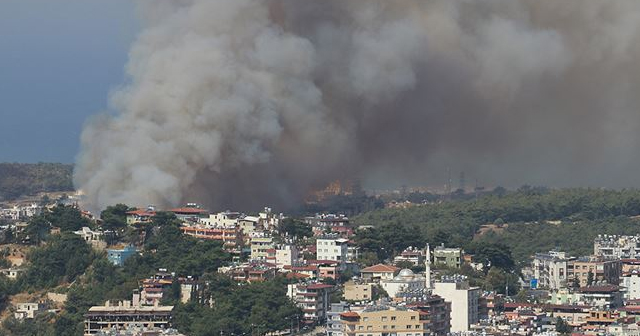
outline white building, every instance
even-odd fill
[[[568,284],[568,273],[570,264],[575,258],[568,257],[565,252],[551,251],[548,253],[539,253],[535,254],[532,264],[533,272],[533,276],[538,282],[538,286],[550,289],[556,289],[565,288]]]
[[[470,287],[466,277],[458,275],[459,276],[445,277],[439,282],[435,282],[433,293],[445,299],[445,301],[451,302],[451,332],[462,332],[469,331],[469,325],[477,323],[479,318],[478,307],[478,302],[481,292],[479,287]]]
[[[339,261],[343,263],[347,261],[348,249],[348,239],[340,238],[335,235],[320,236],[316,241],[316,260],[332,260]]]
[[[225,228],[235,227],[238,223],[238,221],[241,216],[240,212],[233,212],[228,210],[226,211],[213,214],[210,214],[208,218],[203,218],[199,219],[200,223],[208,227]]]
[[[610,235],[599,235],[594,240],[594,255],[598,256],[602,256],[606,259],[636,259],[640,258],[640,236]]]
[[[623,274],[620,279],[620,286],[624,287],[623,294],[623,298],[626,300],[635,300],[640,299],[640,271],[635,270]]]
[[[16,309],[14,313],[14,317],[19,320],[24,319],[33,319],[39,314],[44,311],[45,307],[42,303],[16,303]]]
[[[298,261],[299,257],[299,253],[298,248],[294,245],[283,245],[276,249],[276,267],[279,269],[284,269],[284,266],[290,266],[294,265],[296,261]]]
[[[106,248],[106,243],[103,239],[104,233],[101,231],[94,231],[87,227],[82,227],[81,230],[75,231],[73,233],[80,236],[86,242],[95,248],[102,249]]]
[[[268,250],[274,249],[274,244],[273,237],[267,235],[261,234],[255,234],[251,239],[251,260],[266,260],[268,256],[269,252]]]

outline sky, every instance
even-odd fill
[[[74,162],[79,146],[79,137],[84,123],[89,116],[106,110],[110,91],[124,82],[124,72],[129,48],[134,39],[138,28],[134,5],[131,0],[1,0],[0,5],[0,162]]]

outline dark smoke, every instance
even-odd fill
[[[401,183],[444,183],[448,166],[486,184],[518,185],[524,183],[560,186],[580,185],[615,187],[640,185],[640,175],[634,173],[638,164],[640,73],[640,3],[636,0],[427,0],[404,1],[368,0],[332,1],[258,0],[151,0],[139,2],[144,29],[132,47],[127,68],[131,80],[112,95],[113,115],[96,117],[85,129],[75,177],[76,185],[87,193],[90,207],[100,208],[113,203],[172,205],[195,199],[215,208],[296,201],[310,188],[337,178],[357,177],[374,186]]]

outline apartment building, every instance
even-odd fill
[[[242,247],[243,241],[241,232],[238,226],[218,227],[207,227],[200,225],[194,225],[192,226],[181,226],[180,229],[182,233],[199,239],[214,240],[222,242],[225,249],[230,250],[238,250]]]
[[[342,238],[337,235],[326,235],[322,236],[319,236],[316,241],[316,260],[331,260],[338,261],[342,263],[347,262],[348,248],[348,239]]]
[[[397,264],[401,262],[406,262],[410,263],[415,266],[419,266],[419,265],[424,263],[424,259],[425,253],[423,249],[419,248],[415,248],[410,246],[401,252],[398,256],[394,257],[394,263]]]
[[[479,316],[479,300],[481,292],[480,287],[471,287],[466,277],[459,275],[442,277],[440,282],[435,282],[434,286],[433,293],[443,298],[447,301],[451,303],[451,331],[456,332],[464,332],[469,331],[469,326],[478,322]]]
[[[575,278],[581,287],[589,285],[589,273],[592,273],[592,282],[605,282],[609,284],[615,285],[619,284],[621,273],[621,260],[608,260],[601,256],[592,256],[590,257],[585,257],[573,260],[570,264],[569,269],[569,275],[572,279]]]
[[[151,329],[155,328],[162,329],[170,328],[172,318],[173,306],[141,306],[139,296],[134,294],[133,301],[124,300],[114,305],[111,302],[107,301],[104,306],[92,306],[84,316],[85,336],[94,335],[104,330],[115,329],[126,329],[133,326],[141,326]]]
[[[601,256],[606,259],[640,259],[640,236],[612,235],[599,235],[594,240],[594,256]]]
[[[539,288],[540,287],[551,289],[558,289],[567,287],[571,278],[569,273],[570,263],[576,258],[568,257],[565,252],[555,251],[550,251],[547,253],[535,253],[532,263],[533,273],[533,278],[537,280]]]
[[[344,284],[344,288],[343,299],[350,301],[368,301],[372,300],[373,294],[373,283],[368,283],[356,282],[352,280]]]
[[[316,324],[326,321],[326,314],[329,309],[330,303],[330,294],[334,286],[320,283],[300,283],[298,284],[289,284],[287,287],[287,294],[302,310],[304,314],[301,320],[303,323],[310,324]]]
[[[386,336],[390,335],[403,336],[446,335],[449,331],[449,307],[443,299],[436,296],[427,301],[414,303],[410,305],[398,306],[369,306],[361,311],[352,311],[344,312],[340,315],[344,333],[345,336]]]
[[[251,239],[251,254],[250,256],[252,260],[266,260],[269,255],[269,250],[274,250],[274,244],[273,237],[261,234],[255,234]]]
[[[459,268],[462,264],[462,260],[464,252],[461,248],[447,248],[442,245],[435,248],[432,253],[433,255],[433,264],[437,266],[443,266],[455,268]]]

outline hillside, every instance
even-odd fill
[[[69,191],[73,191],[72,178],[73,165],[57,163],[39,163],[35,164],[13,163],[0,163],[0,201],[12,200],[23,196],[36,194],[40,192]]]
[[[381,248],[385,251],[396,252],[408,246],[422,246],[428,242],[432,244],[444,243],[449,246],[461,246],[471,250],[477,242],[504,243],[510,248],[516,261],[526,262],[531,254],[550,250],[557,247],[575,255],[583,255],[591,253],[593,240],[599,234],[640,234],[640,227],[637,217],[640,213],[640,190],[628,190],[574,189],[552,190],[541,188],[521,188],[520,190],[502,195],[487,195],[474,200],[444,202],[405,209],[386,209],[367,212],[353,219],[356,223],[362,225],[374,225],[375,235],[361,235],[370,249]]]

